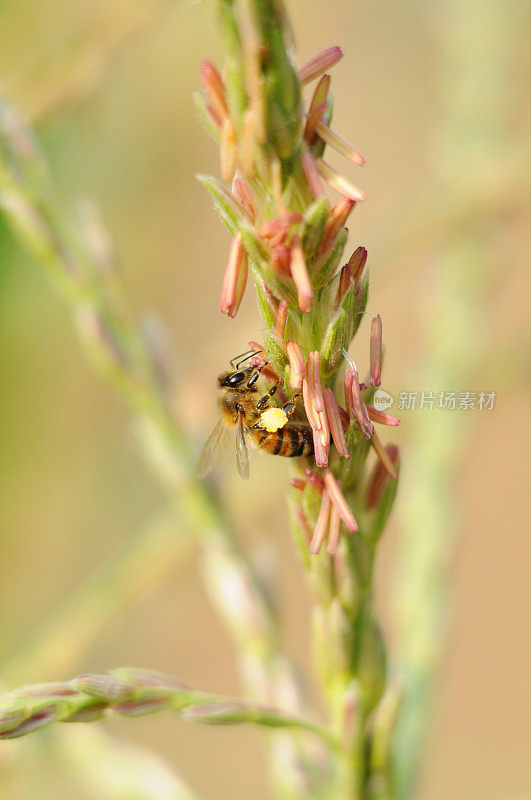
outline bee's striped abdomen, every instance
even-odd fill
[[[253,430],[255,443],[259,448],[271,454],[287,457],[299,457],[313,454],[314,450],[312,433],[311,428],[307,425],[295,423],[288,423],[283,428],[279,428],[276,432],[269,432],[265,430],[257,429]]]

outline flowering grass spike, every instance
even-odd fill
[[[316,584],[316,648],[322,635],[328,639],[325,648],[336,646],[343,655],[321,667],[321,678],[338,720],[352,705],[352,686],[356,685],[359,735],[336,772],[337,798],[368,797],[372,779],[360,756],[370,744],[369,717],[380,701],[385,685],[385,660],[381,637],[372,609],[370,587],[375,548],[396,492],[398,450],[381,444],[373,423],[396,427],[398,419],[375,409],[371,402],[382,375],[382,323],[380,315],[372,315],[368,377],[362,382],[349,352],[365,312],[368,297],[367,250],[359,244],[348,258],[343,257],[348,235],[345,225],[355,208],[366,199],[350,172],[365,163],[363,156],[332,128],[331,70],[344,55],[337,45],[330,46],[298,67],[292,62],[292,36],[282,4],[272,0],[250,0],[243,2],[220,2],[223,28],[230,43],[227,63],[220,72],[203,67],[204,105],[211,121],[217,115],[214,134],[220,147],[223,182],[202,178],[233,238],[222,294],[222,310],[234,316],[242,299],[244,252],[256,287],[262,335],[269,370],[284,379],[278,405],[295,393],[303,396],[296,415],[312,429],[314,455],[296,460],[290,487],[293,520],[304,560]],[[304,86],[316,82],[305,109],[303,100]],[[338,155],[345,159],[343,170],[334,165]],[[228,143],[223,131],[228,127],[232,138]],[[363,685],[370,674],[371,688]],[[264,422],[276,426],[276,418]]]
[[[296,670],[279,650],[273,607],[250,560],[245,557],[218,497],[193,471],[192,445],[174,417],[168,398],[169,372],[158,341],[138,328],[121,297],[109,247],[94,247],[94,238],[62,218],[40,151],[25,126],[0,103],[0,208],[71,306],[81,336],[100,371],[116,386],[142,421],[150,454],[159,453],[166,485],[184,523],[199,532],[205,579],[235,643],[246,688],[263,703],[198,693],[169,678],[140,670],[118,670],[106,675],[86,674],[66,683],[32,685],[3,695],[0,705],[0,737],[18,737],[58,721],[89,721],[107,713],[127,716],[173,709],[187,719],[213,724],[252,723],[285,729],[271,752],[279,797],[381,800],[394,797],[392,726],[386,709],[398,707],[400,692],[387,679],[386,651],[373,605],[373,571],[379,543],[396,494],[399,459],[395,445],[381,443],[374,424],[394,428],[399,420],[375,408],[375,389],[382,381],[382,320],[374,316],[371,328],[368,373],[361,381],[350,351],[358,350],[358,332],[368,300],[367,251],[361,244],[348,254],[346,222],[362,220],[358,207],[365,197],[352,173],[365,163],[362,155],[333,128],[332,70],[344,55],[334,44],[296,68],[291,28],[281,0],[217,0],[227,56],[222,67],[205,60],[200,68],[203,93],[196,97],[199,114],[219,148],[220,178],[200,176],[231,236],[220,300],[221,312],[232,318],[237,315],[249,283],[254,283],[260,316],[260,333],[233,385],[260,380],[271,406],[259,409],[253,442],[274,455],[292,455],[292,477],[287,488],[295,538],[314,595],[312,631],[316,673],[327,711],[322,725],[299,711],[304,707]],[[232,400],[239,423],[239,474],[250,476],[241,397]],[[277,707],[279,698],[288,699],[290,714]],[[228,372],[221,384],[234,395]],[[223,427],[215,427],[212,449]]]

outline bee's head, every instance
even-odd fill
[[[221,374],[218,378],[218,384],[220,388],[239,389],[246,387],[246,381],[248,381],[254,371],[251,367],[244,370],[228,371]]]

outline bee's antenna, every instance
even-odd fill
[[[256,355],[260,355],[266,351],[253,349],[244,352],[230,360],[231,367],[238,369],[244,362]]]
[[[229,363],[233,367],[235,366],[235,362],[239,361],[242,357],[246,356],[255,351],[252,351],[248,350],[231,359]]]

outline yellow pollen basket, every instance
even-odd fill
[[[258,425],[270,432],[275,432],[286,425],[288,418],[286,412],[280,408],[269,408],[262,412]]]

